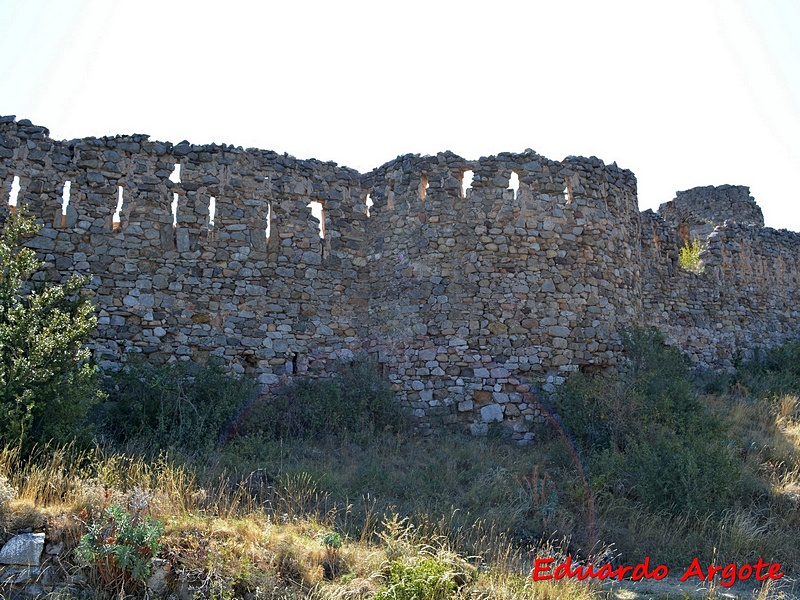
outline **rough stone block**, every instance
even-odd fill
[[[45,533],[27,533],[14,536],[0,550],[0,564],[31,566],[38,566],[40,563],[40,558],[44,547],[45,537]]]

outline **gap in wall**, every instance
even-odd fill
[[[514,171],[512,171],[510,176],[509,183],[509,187],[513,192],[513,197],[515,200],[518,196],[520,183],[519,180],[519,175]]]
[[[390,211],[394,209],[394,199],[395,179],[391,178],[389,180],[389,186],[387,192],[387,207]]]
[[[177,217],[178,203],[179,193],[173,193],[173,200],[171,204],[171,208],[173,219],[173,227],[177,229]]]
[[[112,217],[112,231],[116,231],[120,228],[121,224],[121,213],[124,201],[123,196],[123,186],[118,186],[118,197],[116,207]]]
[[[21,189],[19,176],[14,176],[9,197],[9,201],[10,213],[15,214],[18,203],[18,195]]]
[[[322,202],[313,200],[306,206],[311,209],[311,215],[318,219],[319,223],[319,237],[324,239],[325,235],[325,227],[324,212]]]
[[[474,172],[470,169],[462,172],[461,181],[461,197],[465,198],[468,189],[471,189],[474,176]]]
[[[63,187],[62,195],[61,218],[61,226],[62,228],[66,227],[66,220],[67,210],[70,202],[71,182],[66,180]]]
[[[266,231],[266,239],[268,243],[271,235],[272,223],[272,204],[270,200],[267,204],[266,228],[265,233]]]

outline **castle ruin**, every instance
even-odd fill
[[[150,141],[146,134],[54,141],[46,128],[12,117],[0,117],[0,204],[5,212],[22,204],[43,228],[27,244],[38,251],[47,275],[58,282],[74,272],[89,274],[99,323],[91,346],[100,365],[119,365],[131,351],[157,362],[180,360],[215,361],[257,378],[265,389],[294,374],[327,376],[333,363],[361,351],[373,355],[422,430],[458,423],[481,435],[494,420],[505,423],[519,441],[531,440],[538,413],[525,380],[552,391],[572,371],[614,366],[621,356],[620,331],[635,326],[656,326],[697,365],[726,369],[742,353],[796,339],[799,331],[798,255],[800,234],[763,227],[763,216],[745,186],[694,188],[654,211],[639,212],[634,174],[595,158],[569,157],[557,163],[530,150],[468,160],[446,151],[435,156],[404,155],[366,174],[328,162],[305,160],[258,149]],[[694,237],[703,240],[703,272],[686,272],[678,263],[680,245]],[[309,206],[321,208],[322,223],[313,216]]]

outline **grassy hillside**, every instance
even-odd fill
[[[566,425],[579,445],[590,475],[597,520],[592,528],[585,487],[564,441],[543,425],[536,444],[522,448],[508,442],[499,428],[486,439],[471,439],[454,432],[431,438],[416,438],[385,402],[385,387],[366,370],[345,370],[336,381],[319,387],[307,382],[286,390],[278,400],[243,413],[237,408],[250,392],[243,382],[205,373],[204,386],[190,385],[200,375],[155,370],[117,375],[106,388],[110,398],[94,416],[98,445],[44,448],[23,457],[13,444],[0,451],[0,543],[22,530],[46,533],[45,571],[49,567],[57,584],[42,589],[52,597],[144,597],[205,598],[599,598],[607,594],[598,585],[568,579],[532,582],[530,575],[536,557],[612,560],[614,564],[634,565],[646,557],[680,575],[696,556],[704,564],[780,562],[787,576],[777,586],[761,587],[761,597],[785,597],[800,572],[800,460],[799,347],[786,347],[742,366],[736,376],[708,375],[690,380],[681,362],[654,339],[642,339],[625,376],[574,377],[557,401]],[[181,407],[193,406],[201,417],[206,396],[214,417],[191,422],[205,438],[185,434],[190,422]],[[292,402],[299,397],[305,406],[340,407],[322,419],[305,414]],[[128,414],[133,436],[111,426]],[[717,584],[704,594],[711,598],[726,590]],[[354,412],[372,415],[367,421],[355,420]],[[589,413],[577,407],[603,408],[603,413]],[[135,415],[134,407],[150,407]]]

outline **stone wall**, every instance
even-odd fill
[[[678,231],[657,214],[646,210],[642,215],[642,249],[644,322],[663,330],[668,341],[684,350],[695,364],[720,368],[731,368],[738,357],[749,358],[755,348],[777,345],[798,338],[800,316],[800,233],[729,222],[716,227],[703,242],[701,273],[690,272],[679,267],[678,253],[683,241]]]
[[[703,255],[704,273],[689,273],[678,267],[679,227],[650,211],[639,214],[633,173],[593,158],[546,159],[532,151],[466,160],[448,152],[432,156],[404,155],[365,175],[344,167],[255,149],[155,142],[142,135],[54,141],[44,127],[0,117],[0,203],[6,211],[15,177],[19,183],[18,201],[43,227],[29,245],[39,250],[49,276],[59,281],[73,271],[89,273],[100,320],[92,347],[101,364],[117,365],[132,351],[157,361],[216,361],[259,378],[266,389],[288,375],[307,372],[325,377],[334,361],[362,350],[374,355],[422,430],[459,423],[480,435],[493,420],[507,424],[519,440],[530,439],[538,413],[528,383],[552,390],[573,370],[612,367],[620,358],[619,331],[634,325],[657,325],[698,364],[727,367],[738,350],[793,339],[797,334],[797,234],[732,223],[716,228]],[[310,214],[309,203],[322,206],[323,225]],[[693,213],[707,219],[710,210],[694,203]],[[70,182],[68,204],[64,206],[64,183]],[[470,172],[473,180],[468,190],[462,185]]]
[[[684,242],[695,239],[705,239],[717,225],[722,225],[727,221],[748,224],[759,228],[764,227],[764,219],[761,209],[750,195],[750,189],[745,186],[722,185],[699,187],[677,192],[675,199],[660,205],[658,213],[676,229]]]

